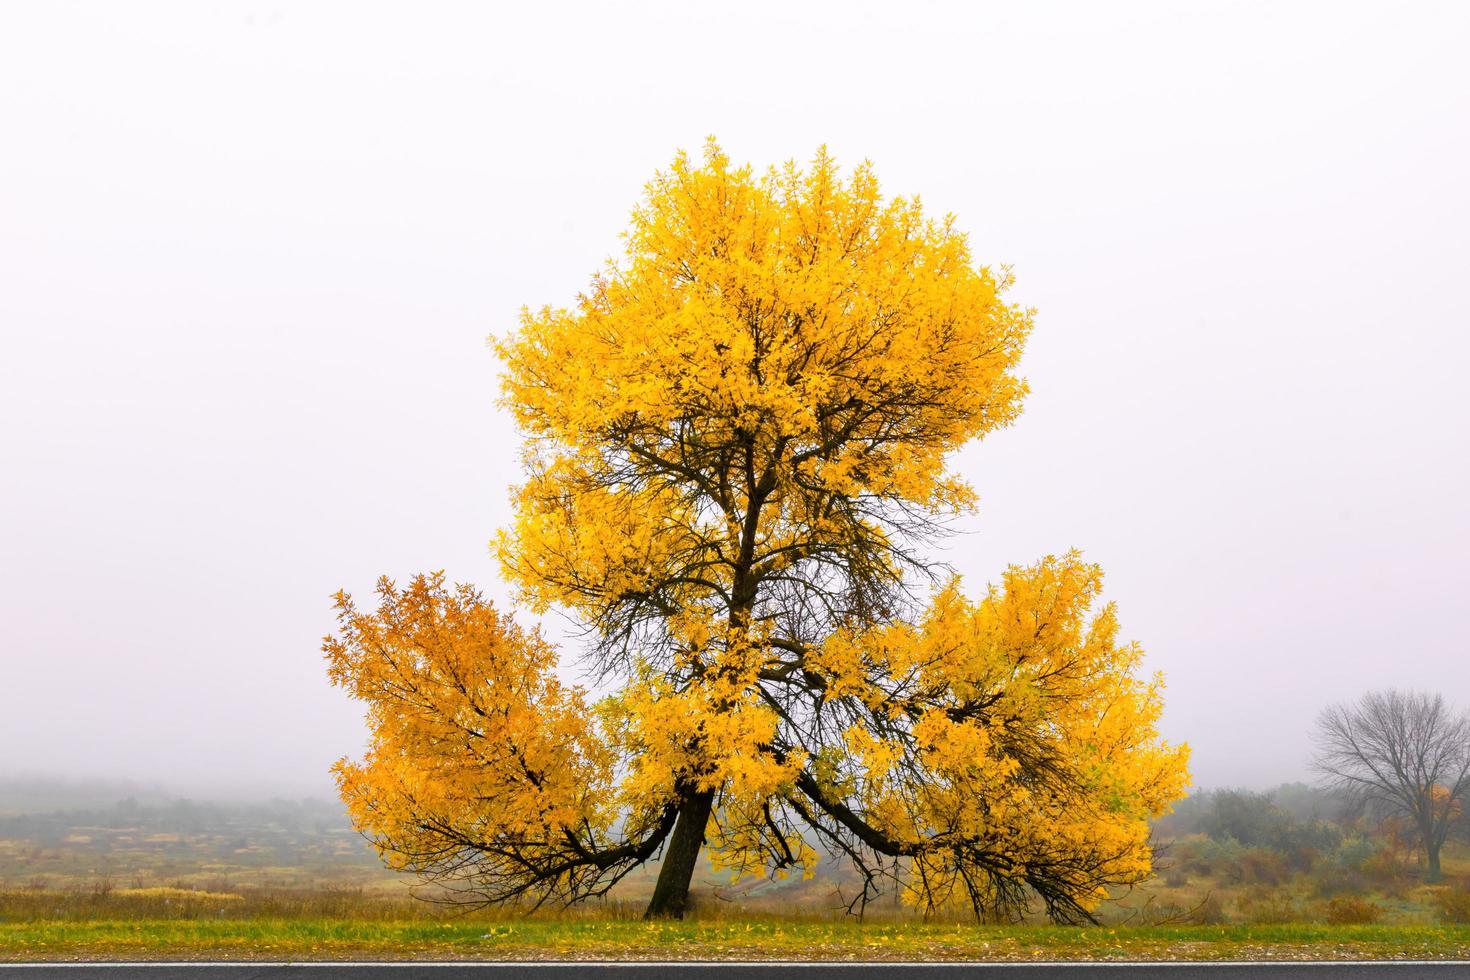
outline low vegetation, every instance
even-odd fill
[[[445,918],[424,908],[355,895],[349,918],[323,909],[337,909],[345,896],[291,896],[246,893],[233,900],[115,893],[101,898],[73,892],[43,899],[0,896],[0,959],[264,959],[438,958],[535,959],[788,959],[793,957],[850,960],[906,959],[956,960],[1470,958],[1470,926],[1412,926],[1303,924],[1086,927],[977,925],[961,922],[864,921],[793,916],[701,914],[682,920],[642,921],[640,907],[608,906],[569,917],[512,918],[503,913],[476,913]],[[15,914],[27,906],[45,918]]]
[[[640,918],[658,870],[630,878],[612,897],[571,912],[520,916],[512,910],[463,910],[414,899],[401,876],[387,872],[332,805],[286,801],[248,806],[154,801],[0,816],[0,959],[254,958],[780,958],[801,955],[838,959],[1309,958],[1470,957],[1470,851],[1455,843],[1444,851],[1444,881],[1429,882],[1412,841],[1401,840],[1394,823],[1344,811],[1332,797],[1297,785],[1267,793],[1197,793],[1154,827],[1161,852],[1156,876],[1102,905],[1099,926],[1059,927],[1036,923],[973,925],[961,910],[925,918],[888,896],[869,905],[861,922],[846,913],[847,898],[860,879],[829,862],[814,879],[732,881],[708,866],[699,873],[692,917],[686,921],[645,923]]]

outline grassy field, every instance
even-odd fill
[[[1138,927],[979,926],[957,922],[876,921],[735,913],[716,908],[683,922],[643,923],[632,904],[613,904],[562,917],[518,917],[494,911],[452,915],[428,905],[373,893],[276,891],[217,892],[157,887],[63,892],[0,892],[0,960],[185,959],[728,959],[933,960],[1470,958],[1470,925],[1165,925]]]
[[[0,960],[158,959],[530,959],[1027,960],[1116,959],[1470,959],[1470,926],[1168,926],[1112,929],[1039,926],[1016,927],[913,924],[808,923],[772,920],[659,923],[613,920],[485,922],[406,922],[320,919],[270,919],[249,921],[169,920],[9,923],[0,925]]]
[[[1324,858],[1309,873],[1292,870],[1266,852],[1223,849],[1198,836],[1177,838],[1157,877],[1104,903],[1098,927],[976,926],[964,921],[923,921],[889,895],[870,907],[863,923],[843,914],[855,884],[840,865],[825,865],[813,880],[731,882],[708,866],[696,877],[694,918],[680,923],[643,923],[639,917],[656,873],[646,868],[629,877],[608,902],[558,917],[521,918],[503,910],[462,913],[411,899],[406,878],[387,872],[333,803],[308,801],[231,804],[148,800],[43,806],[0,784],[0,960],[237,959],[922,959],[929,960],[1470,958],[1470,851],[1459,845],[1446,853],[1447,882],[1432,885],[1402,861],[1381,873],[1338,871]]]

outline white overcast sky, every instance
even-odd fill
[[[503,596],[486,541],[508,519],[507,484],[517,476],[515,433],[493,403],[496,367],[485,338],[512,325],[521,304],[568,303],[609,255],[644,182],[676,152],[714,133],[735,158],[765,166],[828,145],[845,162],[871,158],[886,188],[958,215],[980,262],[1014,265],[1017,299],[1040,311],[1023,369],[1035,391],[1019,424],[958,457],[983,503],[947,554],[977,590],[1006,566],[1077,546],[1104,565],[1126,629],[1168,678],[1166,733],[1192,743],[1197,784],[1264,786],[1306,775],[1310,720],[1326,702],[1385,685],[1431,687],[1469,706],[1470,393],[1470,3],[516,3],[11,3],[0,10],[0,771],[142,778],[179,787],[329,793],[328,765],[362,745],[361,710],[327,685],[318,649],[337,587],[367,593],[376,576],[437,568]]]

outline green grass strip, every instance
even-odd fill
[[[817,923],[750,920],[647,923],[621,920],[558,920],[411,922],[327,919],[196,920],[43,921],[0,923],[0,959],[12,961],[87,959],[361,959],[426,958],[453,959],[779,959],[870,960],[1343,959],[1470,959],[1470,926],[1411,926],[1247,925],[1105,928],[973,926],[912,923],[897,924]]]

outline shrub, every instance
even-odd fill
[[[1231,837],[1219,842],[1209,838],[1195,838],[1180,842],[1176,849],[1177,867],[1189,874],[1205,877],[1217,877],[1228,881],[1239,882],[1242,878],[1241,858],[1245,849]]]
[[[1174,903],[1160,902],[1151,899],[1126,918],[1118,920],[1120,924],[1143,926],[1154,926],[1193,921],[1190,919],[1191,909]]]
[[[1250,924],[1283,924],[1298,921],[1299,917],[1295,901],[1289,893],[1282,891],[1248,893],[1237,900],[1242,917]]]
[[[1373,902],[1355,895],[1340,895],[1327,902],[1324,911],[1325,920],[1330,924],[1339,925],[1372,924],[1379,920],[1384,910]]]
[[[1289,824],[1289,818],[1275,807],[1266,795],[1243,791],[1224,790],[1214,794],[1212,808],[1201,821],[1203,830],[1213,839],[1220,841],[1232,839],[1250,846],[1259,846],[1274,842],[1280,838]]]
[[[1337,868],[1347,872],[1362,872],[1370,860],[1378,851],[1378,847],[1369,839],[1359,836],[1344,838],[1340,844],[1331,855],[1331,864]]]
[[[1245,881],[1269,885],[1279,885],[1288,875],[1289,871],[1286,858],[1281,852],[1262,847],[1252,847],[1244,850],[1240,855],[1239,864],[1241,876]]]
[[[1406,879],[1409,870],[1397,850],[1392,846],[1379,843],[1372,854],[1362,863],[1361,868],[1364,874],[1375,881],[1386,882]]]
[[[1318,872],[1313,881],[1317,894],[1325,899],[1346,893],[1357,894],[1370,890],[1370,884],[1364,875],[1355,871],[1345,871],[1331,867]]]
[[[1298,870],[1308,870],[1316,853],[1336,848],[1341,836],[1337,828],[1319,819],[1299,819],[1279,807],[1269,794],[1225,790],[1213,794],[1210,808],[1201,815],[1200,828],[1214,840],[1233,839],[1249,847],[1260,847],[1291,854]]]
[[[1463,888],[1448,887],[1436,891],[1433,900],[1440,922],[1448,924],[1470,924],[1470,891]]]
[[[1204,925],[1214,925],[1223,924],[1229,920],[1224,904],[1216,894],[1211,891],[1187,916],[1185,920],[1193,924]]]

